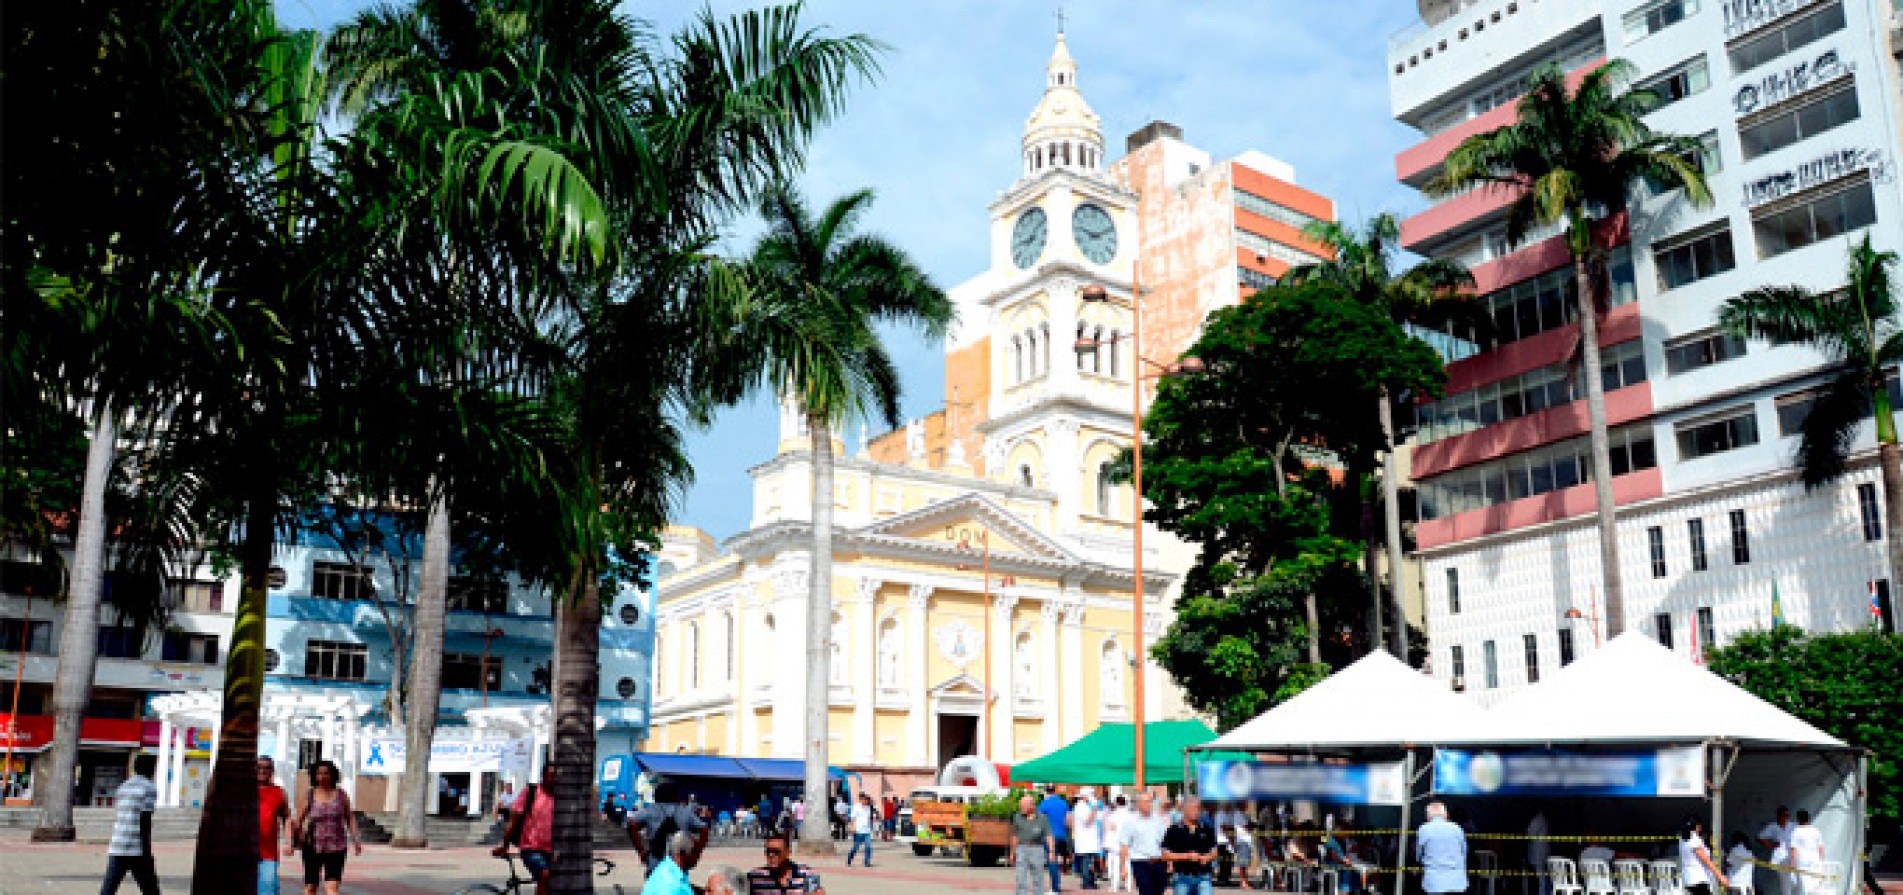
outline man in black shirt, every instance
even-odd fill
[[[1178,895],[1211,895],[1213,885],[1211,869],[1217,857],[1216,833],[1210,823],[1202,818],[1201,802],[1198,796],[1188,796],[1181,805],[1182,821],[1168,827],[1162,841],[1162,857],[1173,876],[1173,891]]]

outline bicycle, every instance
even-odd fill
[[[520,895],[525,892],[533,893],[536,880],[518,873],[515,852],[509,852],[497,857],[507,861],[509,868],[509,877],[501,887],[483,883],[472,884],[457,890],[453,895]],[[600,868],[597,875],[605,877],[612,873],[616,866],[614,862],[604,857],[594,857],[594,863]],[[616,895],[626,895],[625,891],[619,883],[610,883]]]

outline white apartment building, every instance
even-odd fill
[[[1774,591],[1787,621],[1817,631],[1871,626],[1873,593],[1887,609],[1897,570],[1888,569],[1873,424],[1859,433],[1849,476],[1808,493],[1795,474],[1796,431],[1823,374],[1821,355],[1805,348],[1723,338],[1714,329],[1722,302],[1758,285],[1799,284],[1821,293],[1843,287],[1848,247],[1868,235],[1880,250],[1903,251],[1903,193],[1896,180],[1902,103],[1895,38],[1903,7],[1885,0],[1419,0],[1423,22],[1393,37],[1387,58],[1393,114],[1421,132],[1421,142],[1397,155],[1397,177],[1419,188],[1460,140],[1511,122],[1530,70],[1555,60],[1576,77],[1609,58],[1626,58],[1668,102],[1648,117],[1655,130],[1699,137],[1715,203],[1696,209],[1678,192],[1645,191],[1603,236],[1614,249],[1614,307],[1601,327],[1628,630],[1643,631],[1684,653],[1771,623]],[[1556,230],[1507,246],[1501,194],[1479,190],[1440,201],[1403,222],[1403,244],[1421,254],[1462,259],[1472,268],[1497,327],[1492,339],[1455,353],[1446,398],[1424,407],[1413,463],[1423,512],[1417,535],[1424,570],[1433,673],[1489,703],[1594,647],[1605,631],[1583,388],[1565,364],[1577,335],[1566,248]]]

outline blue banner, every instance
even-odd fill
[[[1201,764],[1198,771],[1198,794],[1207,800],[1226,801],[1281,799],[1313,799],[1342,804],[1401,805],[1406,797],[1405,777],[1401,763],[1363,764],[1307,764],[1211,761]]]
[[[1506,752],[1436,749],[1434,767],[1434,792],[1449,795],[1555,795],[1651,797],[1703,797],[1705,780],[1704,751],[1701,746],[1648,751],[1607,753],[1577,753],[1548,750],[1517,752]]]

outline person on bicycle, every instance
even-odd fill
[[[505,857],[511,844],[518,845],[524,867],[536,884],[535,895],[547,895],[550,866],[552,862],[552,823],[554,799],[545,787],[557,772],[553,764],[544,769],[540,785],[532,784],[524,788],[516,797],[511,809],[503,840],[491,853],[498,857]]]

